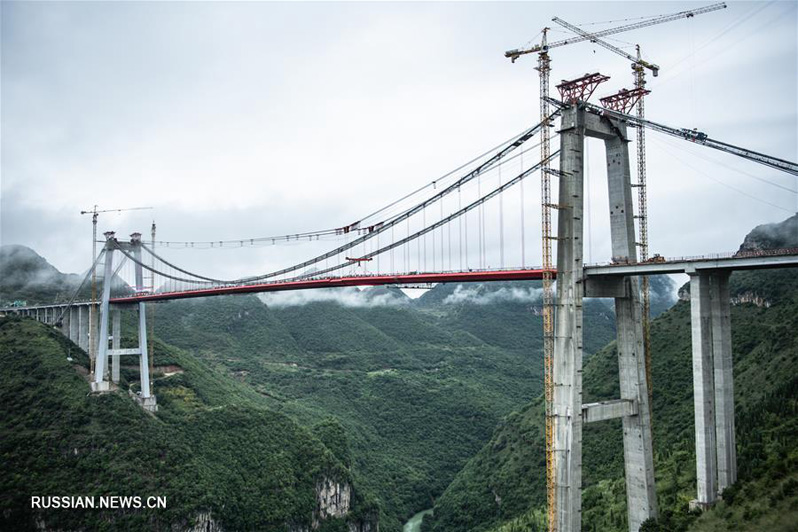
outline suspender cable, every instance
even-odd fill
[[[418,240],[425,235],[461,216],[465,215],[472,210],[477,208],[492,198],[518,183],[535,171],[541,168],[544,162],[548,162],[553,158],[559,154],[559,150],[555,150],[547,159],[520,173],[514,178],[495,189],[483,197],[479,198],[470,204],[445,218],[429,226],[425,227],[409,236],[399,241],[374,251],[363,257],[367,259],[414,240]],[[350,265],[353,261],[348,261],[321,271],[313,272],[314,274],[302,275],[289,279],[289,281],[301,280],[308,277],[321,275],[342,269]]]
[[[456,190],[460,186],[472,180],[478,176],[494,167],[501,159],[531,138],[542,128],[544,123],[542,122],[530,128],[513,142],[481,165],[442,190],[433,196],[389,220],[385,222],[374,230],[347,244],[329,252],[290,267],[258,276],[240,279],[236,281],[240,283],[256,281],[293,272],[312,265],[324,260],[328,256],[334,256],[350,249],[362,241],[372,238],[379,232],[385,231],[394,225],[411,217],[439,199]]]
[[[504,211],[503,206],[504,204],[503,199],[503,195],[499,195],[499,230],[500,252],[500,268],[504,268],[504,228],[503,221]],[[501,164],[498,169],[499,186],[502,184]]]

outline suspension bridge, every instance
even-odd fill
[[[589,39],[595,43],[605,33],[583,34],[572,40],[546,44],[545,31],[542,44],[528,50],[507,52],[513,60],[528,52],[540,53],[542,120],[440,178],[351,223],[319,230],[265,237],[202,242],[156,240],[154,226],[148,243],[136,232],[127,241],[108,231],[82,285],[66,300],[47,305],[5,308],[3,312],[27,315],[57,327],[88,352],[92,361],[91,390],[101,394],[112,390],[119,381],[120,356],[139,356],[141,379],[140,403],[146,410],[157,411],[157,401],[150,388],[147,304],[178,299],[264,292],[364,286],[538,280],[544,283],[544,337],[547,456],[548,530],[573,532],[581,530],[582,424],[620,418],[624,428],[624,452],[629,530],[636,532],[645,520],[657,516],[651,424],[650,351],[647,340],[647,275],[682,273],[690,275],[697,472],[696,507],[707,508],[737,479],[728,275],[735,270],[798,267],[798,249],[689,257],[649,257],[644,165],[638,157],[638,183],[632,182],[628,129],[635,131],[639,148],[646,129],[798,176],[797,163],[717,140],[702,132],[647,120],[641,111],[628,113],[645,96],[642,68],[660,69],[636,57],[636,90],[619,92],[596,105],[588,102],[597,85],[610,78],[594,73],[558,85],[560,100],[548,97],[548,50],[553,47]],[[595,404],[582,404],[582,303],[585,296],[615,299],[620,377],[620,398]],[[223,279],[199,272],[171,256],[179,249],[216,249],[305,244],[309,257],[245,277]],[[606,152],[611,254],[603,264],[585,263],[585,138],[602,140]],[[138,311],[138,348],[120,348],[120,312],[126,308]],[[540,224],[529,222],[523,184],[534,175],[541,185]],[[541,234],[542,265],[529,265],[528,234]],[[102,291],[98,299],[81,300],[96,272],[101,273]],[[700,14],[696,10],[658,19],[656,23]],[[550,142],[555,124],[554,138],[560,148],[551,150]],[[556,260],[552,260],[552,243],[556,243]],[[557,190],[558,200],[551,199],[551,188]],[[634,238],[637,223],[642,238]]]

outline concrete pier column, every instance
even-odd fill
[[[710,284],[709,274],[694,274],[690,274],[691,305],[693,377],[694,395],[697,483],[697,497],[696,504],[705,509],[717,499],[717,460],[716,456],[714,366],[712,351],[713,345],[711,315]]]
[[[615,297],[617,333],[617,345],[620,381],[620,398],[637,404],[636,414],[622,416],[628,521],[630,532],[637,532],[644,521],[657,515],[657,506],[654,473],[652,436],[648,386],[646,377],[641,304],[638,279],[634,277],[624,278],[626,297]],[[637,258],[629,153],[625,126],[618,123],[618,130],[625,137],[614,136],[605,140],[609,197],[612,255],[617,260],[635,262]]]
[[[71,315],[70,317],[69,307],[63,307],[58,309],[58,314],[63,313],[61,324],[61,330],[62,334],[68,338],[70,333],[70,321]]]
[[[92,333],[90,336],[90,349],[91,357],[96,360],[99,352],[100,338],[101,338],[100,334],[101,312],[99,305],[94,305],[91,314],[93,321],[89,326],[93,325]]]
[[[78,342],[79,347],[91,355],[89,348],[89,329],[88,306],[84,305],[78,306],[78,324],[79,322],[78,331]]]
[[[718,495],[737,480],[737,465],[736,452],[733,368],[731,344],[729,272],[719,272],[711,275],[710,289],[714,375],[715,410],[718,483],[717,487]]]
[[[555,307],[556,313],[553,368],[554,395],[553,400],[556,508],[557,531],[562,532],[577,532],[581,530],[582,408],[582,358],[583,354],[582,335],[583,267],[583,149],[585,136],[584,111],[572,106],[563,112],[560,140],[561,144],[560,161],[557,263],[557,290]]]
[[[78,339],[78,327],[79,323],[78,312],[78,307],[71,306],[68,311],[69,317],[69,325],[68,336],[71,341],[77,343]]]
[[[121,343],[121,311],[118,309],[112,309],[112,349],[116,350],[120,349]],[[120,379],[120,354],[112,354],[112,364],[111,379],[113,383],[118,383]]]

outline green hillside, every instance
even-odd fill
[[[764,272],[742,272],[732,275],[732,333],[735,380],[739,481],[726,495],[726,500],[701,517],[688,513],[688,502],[695,497],[695,473],[690,316],[689,302],[681,301],[652,323],[653,423],[658,496],[661,512],[660,522],[649,524],[648,531],[715,530],[793,530],[798,518],[798,337],[798,277],[796,269]],[[505,532],[542,529],[545,500],[545,465],[542,403],[538,400],[506,418],[496,429],[491,439],[467,464],[436,503],[434,516],[426,518],[422,529],[438,531],[463,530]],[[583,529],[587,531],[627,531],[620,421],[586,425],[584,434]],[[612,343],[584,364],[584,402],[618,398],[617,358]],[[797,246],[798,232],[781,231],[783,225],[757,228],[746,240],[748,245],[766,247],[756,235],[791,235],[792,240],[780,238],[779,245]]]
[[[80,280],[77,275],[68,275],[60,272],[34,251],[24,246],[14,245],[2,245],[0,249],[0,306],[5,306],[16,300],[25,301],[30,305],[35,304],[53,302],[58,296],[65,297],[74,291],[80,285]]]
[[[376,509],[354,484],[345,458],[347,445],[328,426],[319,425],[318,438],[287,417],[264,408],[262,397],[179,350],[157,342],[156,353],[160,365],[168,365],[168,373],[159,372],[155,380],[160,406],[157,416],[145,412],[127,396],[128,380],[137,379],[136,370],[124,368],[120,392],[101,395],[87,393],[88,356],[59,333],[30,319],[0,317],[0,400],[5,407],[0,412],[0,530],[34,530],[44,526],[51,530],[178,530],[196,525],[209,526],[209,520],[226,530],[298,530],[319,519],[322,530],[361,530],[365,524],[376,525]],[[166,496],[167,509],[147,510],[31,510],[31,496]],[[319,488],[326,481],[352,491],[352,505],[344,517],[327,517],[327,505],[319,501]]]
[[[293,305],[265,305],[255,296],[172,302],[156,306],[156,335],[235,377],[258,392],[270,406],[309,427],[331,417],[339,421],[351,443],[355,480],[377,496],[382,510],[380,530],[398,531],[403,521],[415,513],[431,506],[471,456],[488,440],[499,419],[540,393],[542,382],[539,283],[527,282],[490,285],[440,285],[413,303],[395,290],[368,290],[363,304],[349,305],[330,300]],[[592,302],[586,310],[586,318],[592,325],[586,340],[587,349],[595,352],[614,336],[612,312],[603,302]],[[472,298],[448,299],[454,292],[478,294]],[[373,305],[374,299],[388,295],[392,299]]]

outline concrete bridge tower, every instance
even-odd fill
[[[558,216],[557,292],[554,359],[553,363],[554,395],[553,399],[556,507],[556,529],[560,532],[579,532],[581,528],[582,424],[616,418],[622,418],[629,531],[636,532],[645,519],[657,516],[648,385],[646,379],[640,295],[637,277],[629,276],[595,282],[585,277],[583,260],[584,148],[585,136],[603,140],[606,152],[612,248],[613,258],[636,262],[633,201],[627,131],[625,123],[586,112],[578,102],[562,110]],[[582,404],[583,297],[611,297],[615,299],[621,398],[617,400],[594,404]]]
[[[120,349],[121,319],[118,308],[112,309],[110,303],[112,280],[114,275],[113,260],[115,251],[120,251],[133,260],[135,267],[135,282],[137,291],[143,291],[143,272],[141,250],[141,233],[132,233],[130,243],[117,242],[114,232],[107,232],[106,237],[103,288],[100,309],[99,343],[92,385],[93,391],[107,391],[111,389],[111,382],[118,382],[120,370],[119,357],[125,355],[139,355],[141,381],[140,394],[137,399],[145,410],[157,411],[157,399],[151,392],[148,356],[148,343],[146,321],[146,304],[142,302],[135,303],[138,311],[138,348]],[[109,325],[113,328],[112,346],[109,350]],[[111,366],[109,371],[109,356],[111,356]]]

